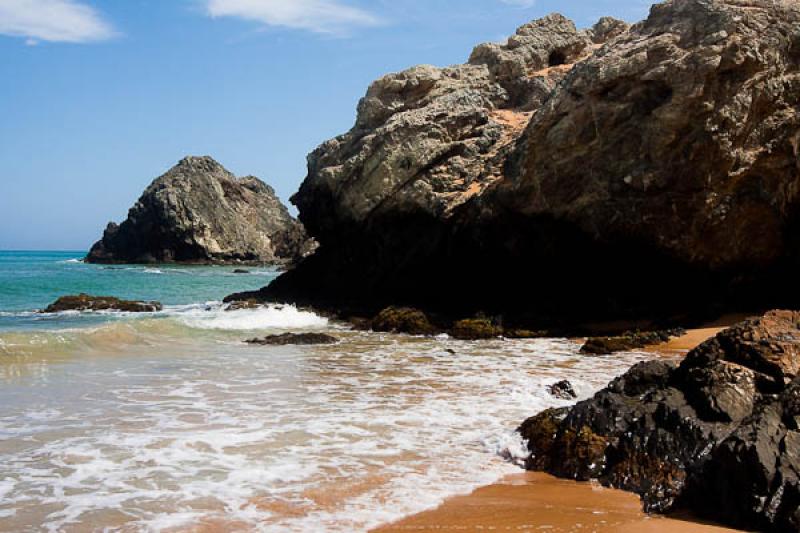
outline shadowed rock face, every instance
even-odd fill
[[[199,263],[261,263],[280,264],[294,262],[314,249],[301,224],[292,217],[276,196],[273,189],[255,177],[237,178],[210,157],[187,157],[149,186],[128,213],[128,219],[119,225],[110,222],[102,239],[93,246],[87,258],[89,262],[108,263],[194,262]]]
[[[800,8],[797,3],[766,0],[673,0],[654,6],[647,20],[631,27],[605,18],[590,31],[581,32],[561,16],[551,16],[521,28],[505,45],[480,45],[468,64],[444,69],[420,67],[377,80],[361,103],[355,129],[322,145],[309,157],[309,173],[294,201],[309,232],[322,244],[317,255],[277,281],[260,297],[375,311],[387,305],[402,304],[464,314],[476,311],[569,322],[630,317],[659,317],[715,307],[789,305],[798,297],[791,281],[798,261],[798,212],[800,124]]]
[[[690,352],[679,366],[663,361],[641,362],[590,399],[568,408],[546,410],[523,423],[520,430],[531,451],[526,467],[580,480],[595,478],[608,485],[640,493],[647,511],[663,512],[685,508],[735,526],[761,530],[796,531],[800,528],[800,364],[800,312],[773,311],[760,318],[750,319],[723,332]]]

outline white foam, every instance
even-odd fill
[[[437,505],[445,499],[518,471],[528,452],[514,427],[543,408],[567,404],[547,394],[546,385],[568,378],[583,398],[644,356],[632,353],[600,359],[578,355],[578,345],[565,340],[467,342],[340,331],[341,344],[317,348],[277,350],[269,354],[236,344],[195,344],[182,351],[178,345],[158,346],[157,353],[88,361],[75,357],[64,373],[52,367],[46,378],[53,397],[37,394],[35,406],[15,389],[0,389],[0,433],[9,452],[0,454],[0,526],[14,505],[34,503],[45,509],[34,525],[43,530],[120,528],[101,522],[107,511],[121,511],[131,518],[125,529],[149,531],[188,527],[206,520],[235,520],[256,531],[339,532],[361,531]],[[285,327],[324,325],[324,319],[288,306],[228,312],[213,304],[169,309],[174,316],[206,328]]]
[[[187,325],[193,328],[216,330],[250,330],[273,329],[283,330],[317,328],[325,328],[328,324],[328,320],[312,312],[300,310],[291,305],[270,305],[262,308],[227,311],[220,307],[187,309],[176,315]]]
[[[161,274],[165,274],[164,273],[161,269],[155,268],[145,268],[143,271],[144,273],[161,275]]]

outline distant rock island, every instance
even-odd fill
[[[314,241],[309,239],[301,223],[292,217],[270,186],[252,176],[237,178],[211,157],[186,157],[147,188],[121,224],[109,223],[101,240],[92,247],[85,260],[94,263],[156,263],[167,262],[238,264],[291,264],[314,250]]]
[[[467,64],[444,68],[420,66],[376,80],[360,103],[352,130],[324,143],[309,156],[308,175],[292,201],[299,208],[299,218],[321,246],[315,255],[259,293],[260,298],[371,314],[391,304],[465,315],[476,311],[524,319],[537,325],[673,317],[722,309],[788,307],[800,297],[795,281],[800,249],[800,3],[766,0],[673,0],[654,5],[647,20],[631,26],[607,17],[586,31],[557,14],[524,25],[504,43],[477,46]]]

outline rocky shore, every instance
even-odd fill
[[[109,223],[101,240],[94,245],[85,260],[92,263],[164,263],[269,264],[285,265],[294,263],[313,251],[315,244],[306,234],[301,224],[291,216],[270,186],[252,176],[237,178],[210,157],[187,157],[150,185],[131,209],[126,220],[120,224]]]
[[[647,512],[666,513],[684,509],[731,526],[768,531],[800,531],[800,329],[800,312],[774,311],[759,318],[749,319],[724,331],[691,351],[679,365],[660,360],[637,364],[593,397],[570,408],[549,409],[525,421],[518,430],[527,441],[531,453],[525,467],[576,480],[598,479],[606,485],[639,493]]]
[[[796,238],[800,176],[797,133],[800,126],[800,10],[796,2],[763,0],[673,0],[654,5],[648,19],[632,26],[606,18],[588,30],[581,30],[557,14],[523,25],[506,43],[478,45],[466,64],[447,68],[417,67],[376,80],[360,103],[354,129],[321,145],[309,157],[308,175],[293,199],[306,230],[321,244],[318,252],[255,296],[265,300],[290,302],[370,316],[391,304],[468,317],[479,311],[534,330],[602,321],[665,320],[688,325],[722,311],[791,307],[798,298],[793,269],[800,259]]]
[[[318,251],[260,291],[229,296],[227,302],[289,302],[329,312],[372,330],[428,335],[444,332],[459,339],[598,334],[583,346],[586,357],[634,349],[678,335],[675,326],[690,327],[722,313],[797,307],[800,289],[795,280],[800,251],[800,3],[786,0],[669,0],[653,6],[647,19],[633,26],[607,17],[585,31],[558,14],[522,26],[505,43],[478,45],[466,64],[443,68],[420,66],[376,80],[360,103],[352,130],[324,143],[308,157],[308,176],[292,200],[307,231],[319,244]],[[639,493],[648,512],[686,510],[737,527],[774,531],[800,531],[800,354],[800,313],[775,311],[732,327],[691,351],[679,365],[660,360],[639,364],[592,398],[571,408],[544,411],[520,426],[531,452],[526,467],[577,480],[599,479],[603,484]],[[567,383],[550,392],[569,396]]]

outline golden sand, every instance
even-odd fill
[[[496,484],[481,488],[469,495],[451,498],[440,507],[376,529],[374,533],[442,532],[455,531],[546,531],[550,533],[575,532],[622,533],[719,533],[737,531],[728,528],[681,519],[643,514],[638,496],[627,492],[605,488],[589,483],[580,483],[558,479],[542,473],[522,473],[506,477]]]

